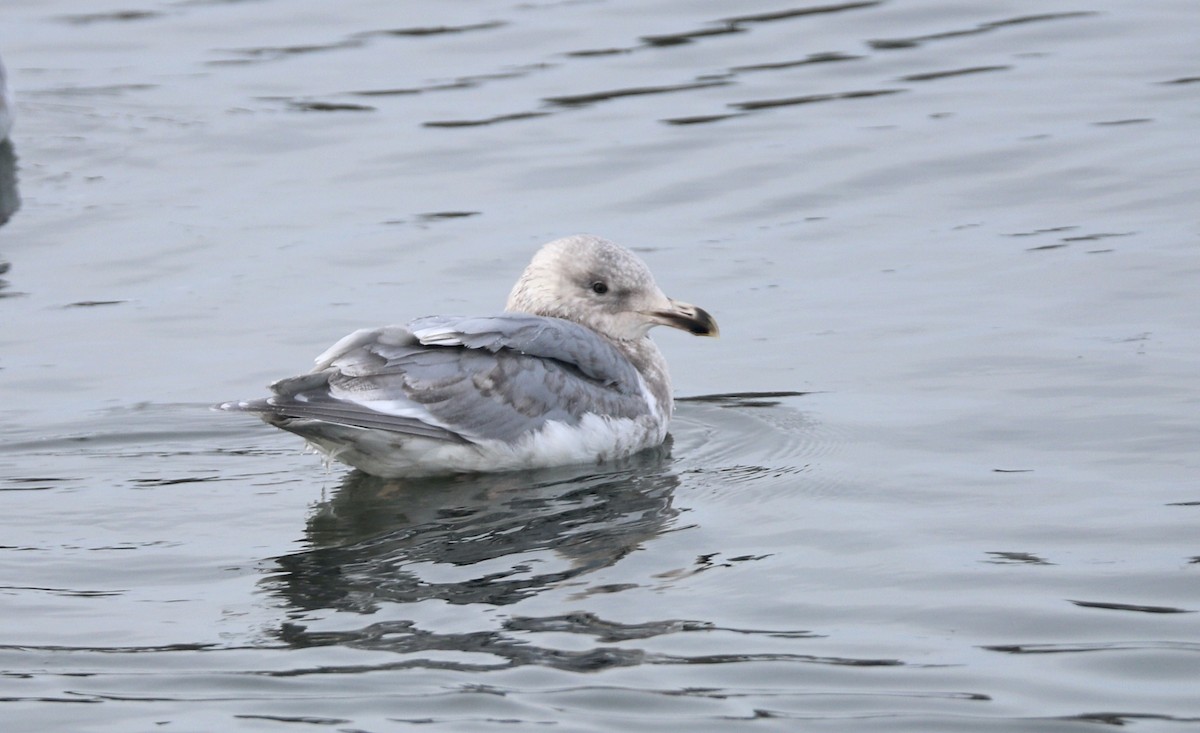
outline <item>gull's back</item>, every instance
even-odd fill
[[[622,457],[663,441],[668,414],[655,402],[637,370],[617,347],[588,329],[565,320],[522,314],[506,314],[492,317],[427,317],[410,324],[355,332],[321,355],[313,372],[274,383],[267,399],[227,404],[222,408],[258,413],[266,422],[302,436],[322,453],[376,475],[389,476],[519,469]]]

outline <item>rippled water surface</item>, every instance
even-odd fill
[[[1190,0],[1060,2],[893,0],[845,3],[548,1],[458,3],[290,0],[0,3],[0,48],[16,98],[13,135],[0,152],[0,424],[0,716],[5,731],[748,730],[1187,730],[1200,723],[1200,224],[1200,15]],[[623,464],[409,482],[375,480],[302,454],[299,439],[207,405],[258,395],[350,330],[431,313],[497,311],[524,262],[541,242],[583,230],[636,248],[669,294],[704,306],[722,323],[719,342],[659,333],[681,398],[669,445]]]

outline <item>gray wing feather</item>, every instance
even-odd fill
[[[283,421],[291,419],[313,420],[457,442],[490,439],[512,440],[552,419],[574,425],[588,412],[632,419],[648,412],[636,369],[614,346],[586,328],[564,320],[517,314],[471,318],[435,316],[414,320],[406,328],[395,326],[357,332],[344,338],[319,357],[314,372],[274,383],[274,396],[243,407]]]
[[[617,348],[589,329],[566,320],[521,314],[507,314],[499,317],[478,317],[464,318],[433,316],[416,319],[408,324],[410,330],[423,345],[461,345],[475,349],[482,348],[494,352],[504,349],[514,350],[532,356],[551,359],[574,366],[590,379],[630,394],[639,392],[637,370]]]

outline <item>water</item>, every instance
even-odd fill
[[[13,731],[438,730],[986,730],[1189,729],[1200,721],[1200,607],[1197,234],[1200,22],[1191,3],[859,2],[804,5],[700,2],[186,2],[119,5],[62,1],[0,4],[0,50],[17,94],[12,144],[0,148],[0,200],[11,217],[0,231],[0,438],[0,714]],[[371,480],[301,454],[298,439],[206,406],[262,394],[265,382],[293,373],[346,331],[434,312],[488,312],[498,308],[524,262],[542,241],[583,230],[638,249],[668,293],[710,309],[723,328],[719,342],[661,333],[681,401],[668,448],[621,465],[412,483]]]

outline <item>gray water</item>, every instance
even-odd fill
[[[1200,206],[1200,14],[1191,0],[890,2],[415,2],[284,0],[108,3],[0,1],[0,48],[17,96],[12,144],[0,148],[0,197],[12,218],[0,229],[0,376],[0,714],[5,731],[778,730],[1190,730],[1200,723]],[[433,313],[493,313],[539,243],[584,230],[637,249],[669,294],[711,310],[723,328],[720,341],[658,333],[681,399],[669,446],[621,465],[415,482],[384,482],[323,464],[291,436],[208,405],[258,395],[352,329]]]

